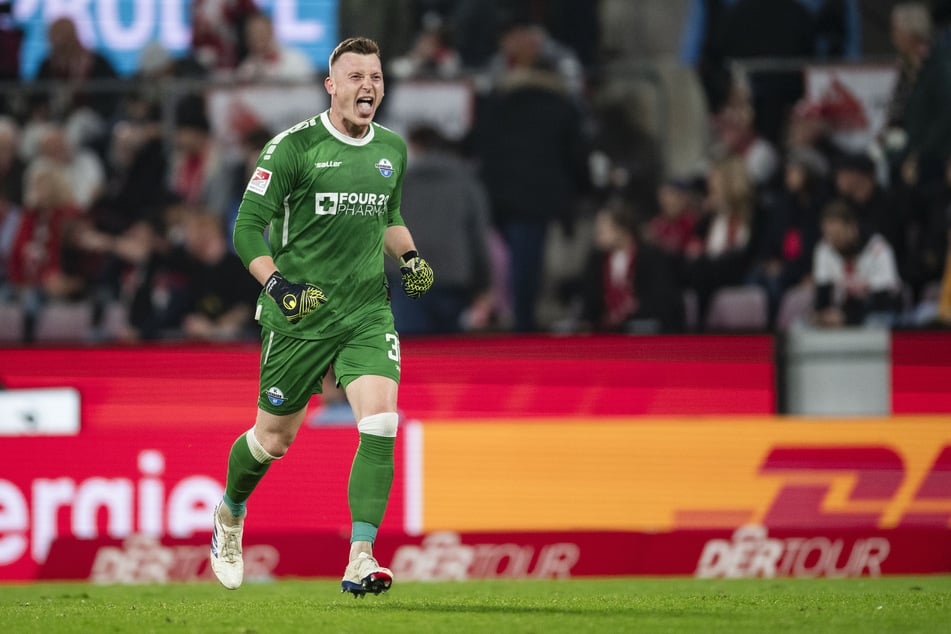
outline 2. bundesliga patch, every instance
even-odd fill
[[[247,186],[247,190],[263,195],[265,194],[271,181],[272,173],[271,171],[261,167],[257,167]]]

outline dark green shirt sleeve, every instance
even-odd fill
[[[245,198],[240,205],[233,232],[233,242],[236,252],[247,269],[251,261],[260,256],[271,255],[271,251],[267,242],[264,237],[264,232],[269,222],[270,212],[263,206]]]

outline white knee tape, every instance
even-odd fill
[[[396,437],[399,417],[397,413],[392,412],[390,413],[381,413],[365,417],[359,421],[357,425],[359,432],[384,437]]]
[[[256,439],[253,427],[246,433],[246,437],[249,449],[253,457],[259,462],[263,464],[266,464],[279,458],[268,453],[258,440]]]

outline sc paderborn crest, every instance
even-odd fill
[[[381,158],[375,165],[376,169],[378,169],[381,175],[387,178],[391,177],[393,175],[394,171],[392,163],[386,158]]]

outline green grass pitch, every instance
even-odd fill
[[[866,579],[701,580],[685,578],[621,578],[554,581],[483,581],[428,583],[396,583],[390,593],[358,599],[340,593],[337,580],[288,580],[247,584],[236,591],[228,591],[213,583],[123,586],[98,586],[81,583],[44,583],[0,586],[0,630],[11,633],[43,633],[176,632],[253,634],[307,632],[451,632],[533,633],[632,632],[836,632],[874,633],[951,632],[951,575]]]

